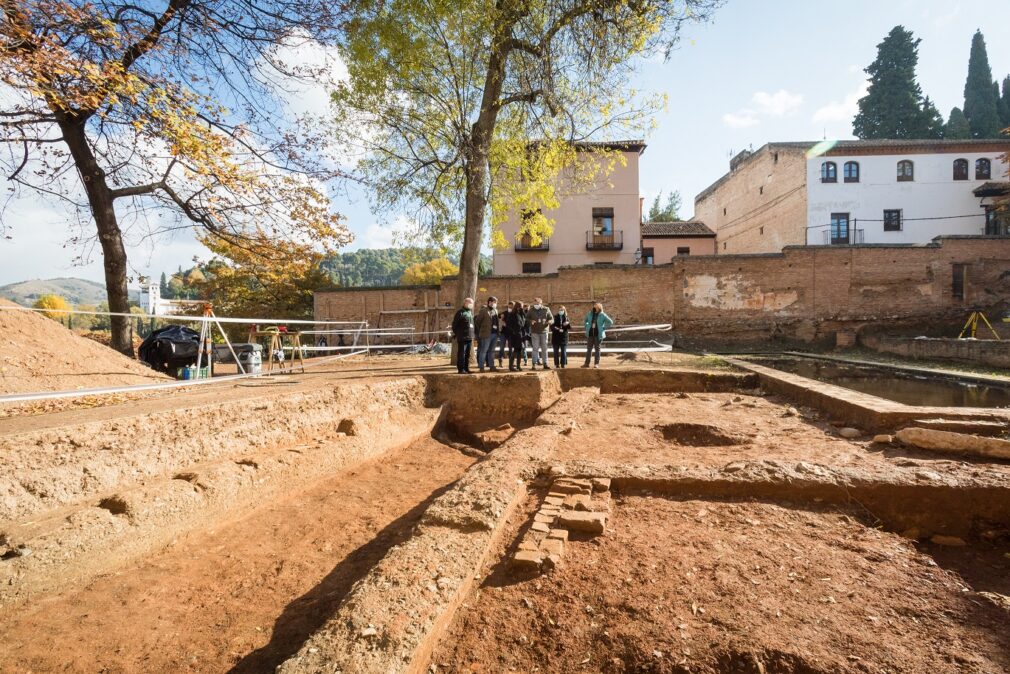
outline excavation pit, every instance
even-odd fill
[[[748,436],[740,433],[732,433],[712,425],[697,423],[669,423],[656,426],[655,430],[659,432],[666,441],[681,445],[700,447],[707,446],[728,446],[744,444],[748,441]]]
[[[943,569],[905,538],[869,527],[858,510],[767,503],[677,499],[634,493],[619,495],[605,534],[587,542],[568,542],[563,565],[542,576],[517,577],[504,562],[492,566],[449,629],[431,659],[432,671],[656,672],[718,674],[757,672],[784,674],[882,671],[998,674],[1010,666],[1010,635],[1005,631],[1006,612],[969,590],[958,576]],[[510,531],[518,533],[533,504],[510,522]]]

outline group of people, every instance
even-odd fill
[[[568,362],[567,349],[569,335],[572,324],[563,305],[555,313],[536,297],[531,305],[518,301],[510,301],[504,311],[498,312],[497,299],[492,295],[475,315],[473,298],[466,298],[453,319],[451,329],[457,344],[457,371],[461,374],[471,374],[470,366],[473,344],[477,342],[477,361],[480,372],[487,370],[495,372],[502,368],[506,349],[508,353],[509,371],[521,371],[527,362],[527,345],[531,346],[532,370],[541,365],[544,370],[549,370],[547,354],[549,335],[555,368],[565,368]],[[583,324],[586,340],[586,352],[583,367],[588,368],[595,354],[594,367],[599,367],[601,345],[614,321],[603,311],[602,303],[595,303],[584,319]]]

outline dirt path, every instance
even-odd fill
[[[214,530],[191,533],[138,565],[97,580],[76,592],[36,602],[0,619],[0,672],[268,672],[293,653],[328,616],[351,586],[394,545],[404,540],[430,500],[455,480],[473,461],[455,450],[427,438],[332,477],[287,500],[267,505]]]

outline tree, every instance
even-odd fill
[[[170,293],[169,286],[166,274],[163,271],[160,276],[160,293],[159,293],[161,297],[167,299],[171,297]]]
[[[481,248],[487,241],[486,219],[490,213],[492,245],[506,244],[497,227],[509,212],[531,212],[523,230],[536,239],[550,232],[550,221],[536,214],[557,204],[557,179],[564,170],[564,190],[583,180],[604,179],[605,169],[622,155],[598,148],[597,160],[577,164],[573,142],[642,132],[661,100],[636,95],[629,82],[635,58],[672,49],[684,24],[705,19],[722,0],[478,0],[375,0],[354,6],[342,52],[349,77],[337,87],[333,99],[339,138],[364,154],[358,169],[373,188],[376,209],[409,213],[430,240],[461,244],[459,298],[476,293]]]
[[[662,190],[655,198],[648,213],[648,221],[655,222],[671,222],[680,220],[678,213],[679,209],[682,204],[682,200],[679,191],[672,191],[667,197],[665,202],[662,201]]]
[[[431,285],[440,283],[444,277],[458,274],[460,269],[445,257],[424,262],[414,264],[406,269],[400,280],[400,285]]]
[[[80,234],[70,239],[80,245],[96,238],[102,252],[109,305],[113,312],[128,312],[126,233],[135,226],[144,238],[187,226],[223,245],[243,246],[265,260],[280,260],[274,242],[281,239],[302,241],[296,256],[316,247],[330,248],[349,241],[350,235],[330,208],[323,184],[338,174],[326,158],[318,131],[289,115],[283,101],[293,86],[325,77],[318,67],[291,65],[284,51],[304,45],[332,43],[339,32],[338,4],[319,0],[109,0],[97,2],[63,0],[0,0],[0,80],[5,86],[5,104],[0,121],[1,162],[16,189],[64,199],[76,212]],[[112,347],[132,355],[128,317],[112,318]],[[152,210],[167,217],[159,223],[146,215]]]
[[[54,294],[43,294],[33,303],[33,308],[46,310],[41,313],[51,319],[60,320],[70,315],[62,312],[72,309],[70,305],[62,296]]]
[[[211,302],[216,313],[223,315],[254,316],[266,316],[273,318],[307,319],[313,316],[313,296],[315,291],[334,287],[328,273],[320,267],[325,255],[321,252],[311,252],[304,256],[295,255],[294,251],[299,250],[299,244],[286,241],[274,243],[281,248],[280,263],[275,260],[264,260],[253,251],[267,242],[258,242],[254,247],[238,246],[217,238],[208,237],[205,243],[215,256],[187,274],[194,298]],[[239,337],[248,326],[241,326],[228,333]]]
[[[912,33],[900,25],[893,28],[877,47],[877,57],[865,71],[870,77],[868,92],[858,103],[859,111],[853,121],[853,132],[859,139],[910,139],[939,137],[943,122],[937,123],[939,116],[929,98],[924,98],[916,78],[919,39],[915,39]]]
[[[1010,74],[1004,78],[1002,85],[1002,94],[999,101],[999,109],[1001,117],[1001,125],[1005,128],[1010,127]]]
[[[971,138],[971,130],[967,119],[959,107],[954,107],[951,111],[947,122],[944,129],[944,138],[962,140]]]
[[[968,120],[973,138],[997,138],[1001,127],[998,105],[998,98],[994,93],[992,73],[990,67],[984,37],[979,30],[973,36],[964,93],[964,114]]]

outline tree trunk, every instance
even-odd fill
[[[127,283],[127,257],[114,207],[114,199],[105,174],[87,141],[85,129],[86,120],[68,120],[60,120],[60,127],[82,181],[95,222],[103,254],[106,288],[110,312],[128,314],[130,310]],[[110,320],[111,328],[111,347],[124,354],[133,357],[132,328],[130,318],[123,316],[111,316]]]

